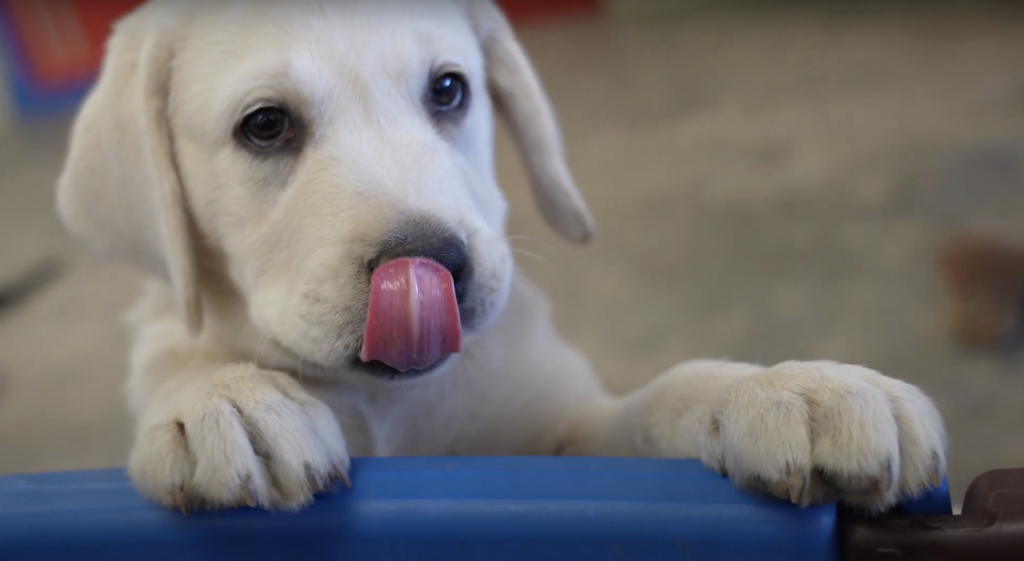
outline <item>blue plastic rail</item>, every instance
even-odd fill
[[[303,512],[289,514],[247,509],[216,513],[194,513],[188,516],[153,506],[137,495],[121,470],[108,470],[0,477],[0,561],[68,559],[214,561],[233,560],[438,560],[451,561],[665,559],[695,561],[839,561],[837,514],[835,506],[801,509],[780,501],[751,497],[736,490],[730,482],[693,461],[640,459],[520,458],[388,458],[355,460],[351,474],[353,490],[340,489],[324,495]],[[946,486],[908,509],[920,512],[949,512],[949,496]]]

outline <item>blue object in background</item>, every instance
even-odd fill
[[[557,458],[380,458],[355,460],[351,474],[354,489],[326,494],[307,510],[291,514],[249,510],[183,515],[150,505],[136,494],[121,470],[0,477],[0,559],[43,561],[73,557],[112,560],[326,560],[538,560],[673,559],[693,561],[838,561],[837,519],[835,506],[801,509],[780,501],[752,497],[738,491],[726,479],[689,460]],[[941,504],[941,497],[922,504]]]
[[[60,115],[69,115],[76,109],[91,87],[95,78],[92,75],[70,78],[56,87],[47,87],[38,80],[34,73],[25,45],[18,40],[19,34],[14,19],[6,2],[0,1],[0,70],[5,71],[0,86],[9,89],[6,95],[11,103],[15,118],[20,121],[28,122]]]

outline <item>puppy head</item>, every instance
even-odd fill
[[[176,292],[183,318],[194,334],[202,330],[204,301],[210,323],[245,327],[233,343],[280,368],[314,365],[329,373],[375,370],[357,359],[366,321],[372,269],[383,260],[399,256],[429,256],[453,271],[464,330],[470,335],[485,328],[505,306],[513,271],[511,252],[505,236],[506,204],[494,177],[492,106],[507,120],[529,171],[536,203],[551,226],[570,240],[584,243],[592,234],[592,220],[567,171],[556,121],[534,72],[501,12],[492,4],[475,0],[197,2],[169,0],[145,5],[116,26],[98,82],[82,108],[73,129],[68,159],[58,185],[58,209],[67,229],[99,250],[168,279]],[[224,298],[223,286],[240,305],[229,314],[210,304]]]

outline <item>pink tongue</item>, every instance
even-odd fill
[[[364,362],[379,361],[399,371],[424,370],[435,365],[448,355],[460,352],[462,335],[460,317],[452,277],[449,271],[437,262],[424,258],[401,258],[387,262],[375,271],[372,278],[368,315],[360,358]]]

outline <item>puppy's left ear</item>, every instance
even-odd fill
[[[200,331],[202,323],[197,266],[185,193],[177,169],[168,115],[168,106],[176,33],[174,13],[157,3],[142,7],[117,24],[111,36],[98,80],[79,112],[71,133],[69,151],[57,188],[57,210],[67,230],[99,252],[121,260],[168,281],[175,291],[183,320],[192,334]]]
[[[552,228],[568,240],[581,244],[590,241],[594,233],[594,221],[585,201],[576,186],[566,161],[561,131],[553,110],[536,73],[501,9],[492,0],[461,0],[484,51],[488,85],[496,108],[508,125],[529,173],[533,197],[541,213]]]

